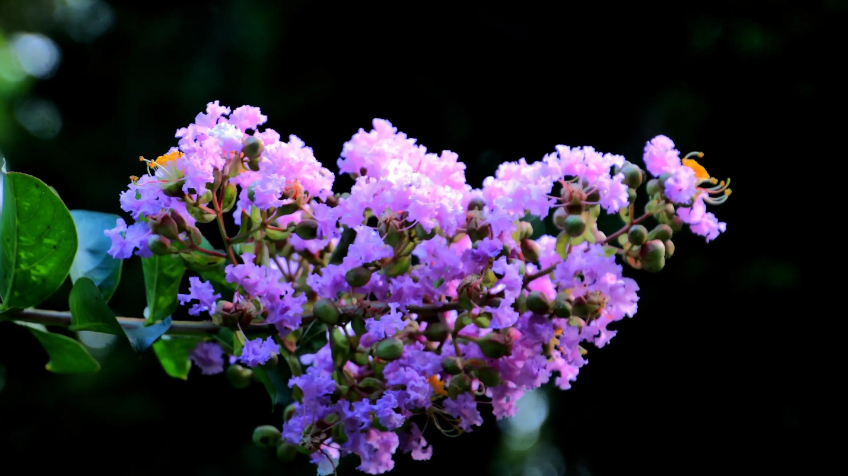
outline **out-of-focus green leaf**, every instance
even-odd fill
[[[92,279],[99,289],[107,303],[120,282],[123,261],[111,257],[108,252],[111,246],[111,239],[104,234],[105,230],[114,228],[119,217],[117,215],[83,210],[71,210],[70,212],[76,224],[79,245],[70,271],[70,275],[73,282],[84,276]]]
[[[165,335],[153,344],[153,349],[163,368],[169,376],[181,379],[186,380],[191,367],[191,362],[187,356],[202,339],[196,337],[184,336],[173,336]]]
[[[288,385],[288,380],[290,376],[286,370],[286,366],[281,362],[271,369],[260,367],[253,368],[254,375],[265,387],[271,400],[271,411],[276,405],[284,406],[292,401],[292,392]]]
[[[3,302],[1,307],[5,309],[31,307],[40,304],[57,290],[68,275],[77,249],[77,234],[73,218],[63,202],[39,179],[22,173],[9,173],[4,176],[3,211],[0,217],[0,296]]]
[[[88,352],[81,343],[71,338],[36,328],[32,326],[28,326],[31,332],[39,341],[48,354],[50,359],[46,365],[46,369],[52,372],[65,374],[86,373],[92,373],[100,371],[100,365]]]

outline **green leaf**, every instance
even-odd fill
[[[232,330],[223,326],[213,337],[217,340],[224,350],[229,354],[234,354],[234,334]]]
[[[604,246],[603,247],[605,256],[608,257],[615,255],[617,252],[618,248],[612,246],[606,245]]]
[[[171,315],[178,307],[178,296],[179,286],[186,268],[184,262],[179,256],[171,255],[157,256],[142,259],[147,305],[149,309],[148,323],[155,322]]]
[[[64,203],[40,179],[20,173],[7,173],[4,179],[3,199],[4,205],[0,223],[0,296],[3,300],[2,308],[25,308],[38,305],[59,289],[68,274],[74,259],[78,243],[74,221]]]
[[[556,246],[556,252],[562,259],[566,259],[567,255],[566,253],[567,249],[567,246],[570,241],[570,237],[565,231],[561,231],[557,237]]]
[[[108,302],[117,287],[121,277],[123,260],[114,259],[107,253],[111,246],[111,239],[105,235],[103,231],[115,228],[119,215],[82,210],[71,210],[70,212],[76,224],[79,246],[70,271],[71,278],[74,283],[82,276],[91,278],[100,290],[104,298]]]
[[[51,372],[65,374],[92,373],[100,371],[100,365],[88,352],[81,343],[71,338],[29,326],[32,334],[36,337],[47,352],[50,359],[45,367]]]
[[[349,247],[355,239],[356,235],[356,231],[351,228],[345,228],[336,247],[332,253],[329,262],[331,264],[341,264],[344,259],[347,255]]]
[[[153,349],[163,368],[169,376],[181,379],[186,381],[191,366],[191,362],[187,356],[202,339],[195,337],[171,336],[165,335],[153,344]]]
[[[284,406],[293,401],[292,391],[288,386],[288,380],[290,376],[286,370],[286,366],[281,363],[272,368],[257,367],[253,368],[254,375],[265,387],[271,399],[271,411],[276,405]]]
[[[76,331],[83,330],[113,334],[126,337],[133,350],[137,352],[142,352],[148,348],[171,327],[171,316],[152,325],[124,329],[107,305],[95,283],[90,278],[82,277],[75,284],[70,294],[69,301],[72,317],[72,324],[69,330]]]

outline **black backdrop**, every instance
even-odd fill
[[[538,160],[557,144],[588,145],[638,161],[645,141],[662,132],[674,139],[681,151],[705,150],[704,166],[715,176],[734,179],[731,201],[713,210],[729,228],[712,244],[690,234],[676,238],[677,252],[660,275],[639,274],[640,309],[607,348],[592,352],[573,389],[549,392],[551,412],[542,435],[562,454],[568,474],[616,475],[637,472],[688,474],[708,467],[723,472],[802,472],[816,460],[805,449],[814,421],[806,398],[812,393],[815,344],[804,346],[797,307],[807,266],[791,244],[801,188],[788,164],[807,158],[823,131],[816,125],[820,107],[829,101],[819,51],[837,41],[847,2],[723,1],[670,5],[600,2],[517,3],[471,7],[423,2],[324,4],[320,2],[150,2],[112,2],[113,24],[92,43],[77,43],[60,31],[52,33],[64,56],[55,77],[37,82],[27,94],[53,101],[64,119],[58,136],[41,141],[10,120],[1,147],[12,169],[36,175],[55,187],[69,207],[118,212],[118,196],[130,175],[143,173],[138,156],[156,157],[176,143],[172,135],[214,99],[232,107],[259,105],[276,131],[300,136],[333,171],[343,142],[375,117],[385,118],[433,151],[454,150],[467,165],[468,182],[476,186],[504,160]],[[42,369],[47,358],[29,333],[7,323],[0,326],[0,450],[5,468],[27,463],[39,472],[61,469],[117,474],[313,474],[303,463],[286,468],[248,443],[253,427],[280,419],[270,414],[262,387],[233,391],[222,376],[208,378],[193,372],[188,383],[167,378],[152,355],[114,357],[96,377],[53,376]],[[398,473],[497,474],[500,432],[489,414],[485,426],[455,440],[430,434],[436,452],[429,463],[398,456]],[[112,307],[122,315],[139,315],[144,306],[139,261],[129,260]],[[8,2],[0,7],[0,26],[6,34],[48,26],[32,23],[33,13],[51,2]],[[64,304],[59,296],[50,305],[59,310]],[[0,105],[11,111],[14,97]],[[337,191],[351,183],[339,178]],[[355,460],[342,466],[349,475]]]

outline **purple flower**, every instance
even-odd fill
[[[224,351],[217,342],[199,342],[196,346],[189,354],[191,361],[200,368],[203,375],[211,375],[223,372],[224,368]]]
[[[398,401],[394,394],[390,392],[386,392],[380,399],[376,401],[374,406],[376,415],[383,426],[390,430],[394,430],[401,427],[406,419],[401,415],[394,411],[398,406]]]
[[[403,453],[411,453],[412,458],[415,460],[428,460],[432,457],[433,451],[433,447],[427,442],[417,424],[413,423],[408,433],[404,432],[400,434],[400,446]]]
[[[400,443],[397,434],[393,432],[382,432],[374,429],[370,429],[367,434],[363,450],[359,455],[361,459],[361,464],[356,468],[368,474],[380,474],[389,471],[394,468],[394,462],[392,456]]]
[[[678,151],[674,147],[674,143],[667,137],[663,135],[658,135],[645,145],[643,159],[649,172],[655,176],[659,176],[665,173],[670,173],[680,166],[681,162]]]
[[[148,247],[148,239],[152,234],[146,222],[137,222],[128,227],[123,219],[119,218],[116,222],[116,228],[109,230],[105,230],[104,234],[112,239],[112,244],[107,253],[115,259],[126,259],[132,256],[134,250],[138,250],[135,254],[141,257],[153,256]]]
[[[477,408],[477,403],[473,396],[467,393],[464,393],[457,396],[456,400],[449,399],[445,399],[443,403],[444,409],[453,416],[459,419],[459,427],[468,432],[472,431],[471,426],[475,425],[478,426],[483,422],[482,417]]]
[[[279,348],[272,337],[270,336],[263,341],[260,337],[246,342],[242,350],[242,355],[239,357],[241,362],[251,367],[255,367],[264,364],[274,356],[279,354]]]
[[[190,285],[189,294],[178,294],[179,301],[183,305],[192,300],[199,301],[188,310],[189,314],[196,316],[202,312],[206,312],[210,315],[216,311],[216,301],[221,298],[221,294],[215,293],[213,286],[210,282],[203,282],[197,277],[189,277]]]
[[[677,214],[683,222],[689,224],[692,231],[697,234],[706,237],[706,241],[708,242],[716,238],[722,232],[726,232],[726,223],[718,221],[714,214],[710,212],[706,212],[706,207],[703,198],[703,194],[698,194],[693,203],[691,208],[687,208],[683,207],[677,208]]]
[[[668,198],[675,203],[684,204],[689,204],[697,192],[695,172],[692,168],[685,166],[680,166],[673,169],[670,176],[665,182],[665,193]]]
[[[235,109],[229,118],[229,122],[243,132],[245,132],[250,129],[256,130],[257,126],[264,124],[267,120],[267,116],[261,114],[260,108],[245,105]]]
[[[395,303],[389,303],[390,312],[379,317],[379,319],[369,318],[366,321],[366,328],[371,336],[371,341],[375,342],[386,337],[392,337],[407,325],[403,320],[403,314],[397,311],[399,304]]]

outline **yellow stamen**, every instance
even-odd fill
[[[440,380],[437,375],[431,375],[428,379],[429,384],[433,387],[435,394],[441,396],[448,396],[447,392],[444,388],[444,382]]]
[[[724,192],[724,193],[726,196],[730,196],[732,192],[731,193],[731,189],[726,189]]]
[[[555,331],[555,335],[556,337],[560,337],[563,333],[563,329],[559,328],[558,327]]]
[[[139,179],[139,177],[134,175],[132,175],[128,178],[134,183],[138,181]]]
[[[158,157],[151,165],[155,167],[160,167],[165,165],[170,162],[174,161],[180,158],[184,155],[181,151],[173,151]]]
[[[692,159],[686,159],[682,159],[682,164],[692,169],[695,173],[696,178],[703,180],[708,180],[711,178],[708,172],[696,161]]]

